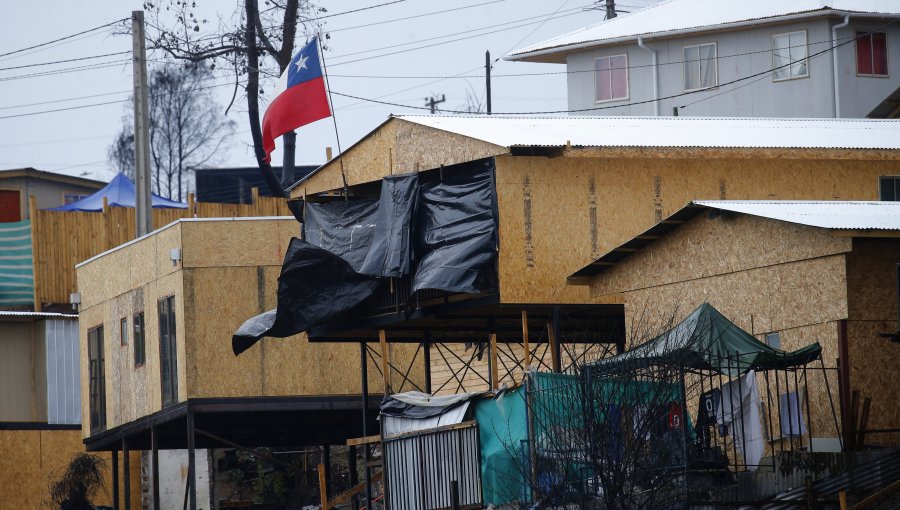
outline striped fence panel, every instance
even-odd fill
[[[34,287],[31,222],[27,221],[0,223],[0,307],[26,306],[32,304],[34,300]]]

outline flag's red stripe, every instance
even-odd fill
[[[331,115],[324,84],[324,78],[320,77],[292,86],[277,96],[268,107],[263,117],[263,146],[268,160],[270,154],[275,148],[275,138],[296,128]]]

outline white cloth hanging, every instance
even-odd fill
[[[801,403],[797,392],[792,392],[780,395],[780,426],[782,435],[787,436],[798,436],[806,433],[806,428],[802,412]]]
[[[764,450],[764,442],[760,418],[760,398],[756,382],[755,372],[751,370],[744,375],[721,386],[721,396],[722,400],[717,417],[717,423],[728,427],[729,433],[732,437],[737,449],[743,457],[748,470],[756,470]]]

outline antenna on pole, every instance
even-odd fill
[[[446,101],[445,95],[443,93],[439,99],[435,96],[430,97],[425,99],[426,103],[424,105],[430,108],[430,113],[435,114],[437,110],[437,105]]]

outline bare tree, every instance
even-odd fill
[[[154,188],[158,194],[179,201],[184,199],[190,186],[192,171],[214,161],[221,147],[234,131],[234,123],[223,115],[204,82],[209,76],[209,71],[198,63],[185,66],[168,65],[153,71],[149,79],[150,101],[150,135],[152,178]],[[125,116],[125,125],[108,150],[110,162],[128,175],[133,175],[134,163],[133,102]]]
[[[222,19],[214,30],[206,29],[208,21],[197,17],[198,2],[183,0],[145,1],[144,6],[149,16],[147,33],[150,40],[150,48],[161,50],[173,58],[196,63],[207,62],[213,67],[231,67],[235,80],[235,96],[242,76],[246,76],[244,87],[247,100],[247,110],[256,160],[274,196],[287,196],[265,157],[259,114],[259,99],[263,92],[260,75],[276,77],[287,68],[293,55],[298,32],[308,35],[318,32],[322,26],[315,17],[327,11],[308,0],[264,0],[261,10],[257,0],[244,0],[242,13],[239,9],[230,19]],[[273,61],[277,68],[277,75],[271,68]]]

